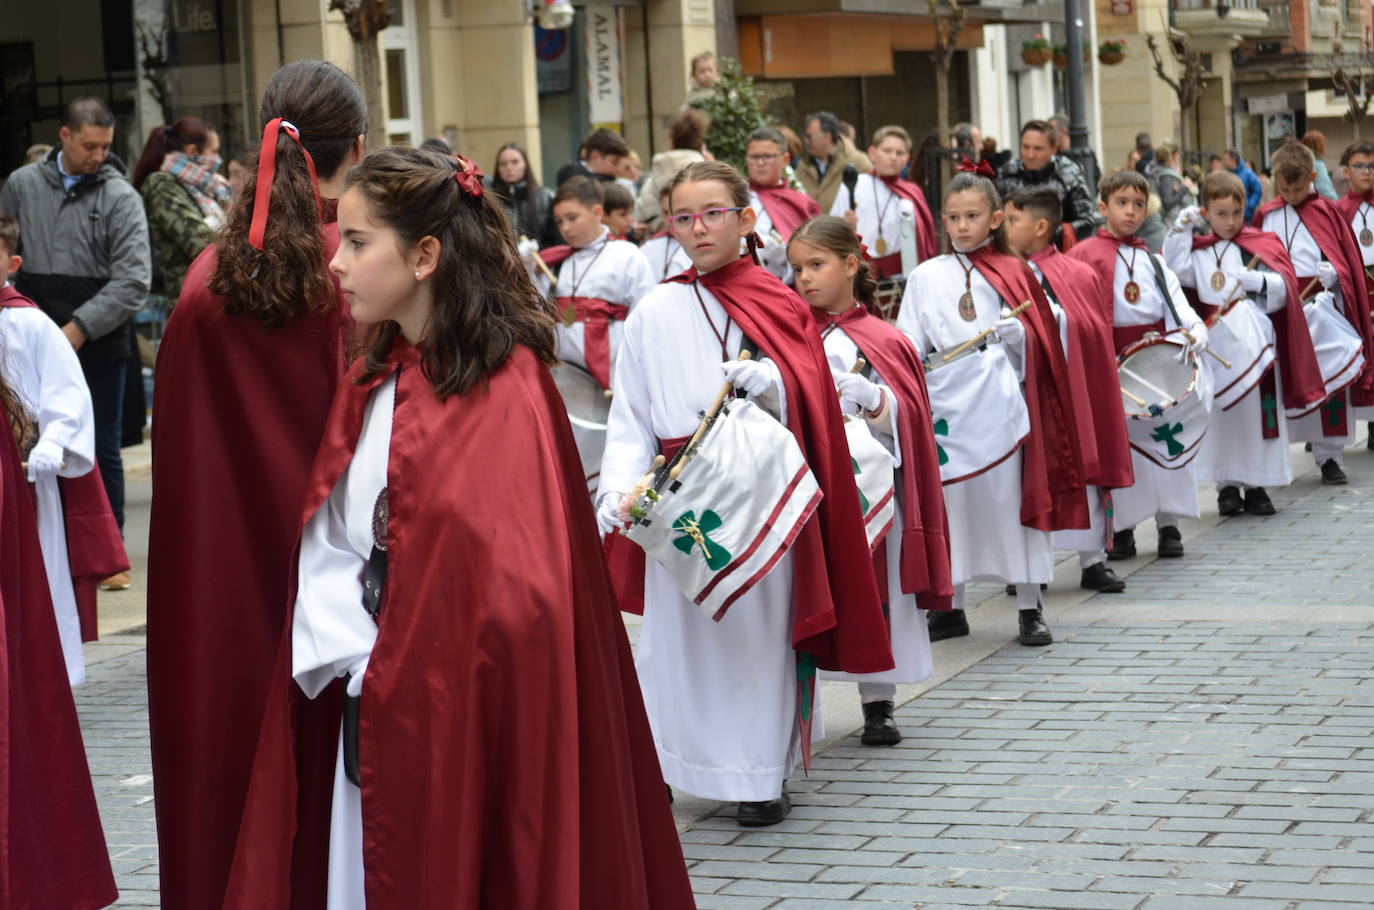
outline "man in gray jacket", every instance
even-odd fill
[[[1093,235],[1105,222],[1097,210],[1095,187],[1089,187],[1081,168],[1067,157],[1056,153],[1058,142],[1054,128],[1044,121],[1032,120],[1023,125],[1020,136],[1020,157],[1010,160],[999,170],[996,183],[999,193],[1004,200],[1023,187],[1048,185],[1058,193],[1063,211],[1061,227],[1055,238],[1055,244],[1063,248],[1064,228],[1070,225],[1076,240],[1083,240]]]
[[[0,193],[0,209],[20,220],[23,268],[12,277],[17,287],[57,323],[76,350],[92,395],[98,463],[114,515],[122,530],[124,514],[124,478],[120,448],[123,397],[127,370],[131,349],[132,316],[144,303],[152,273],[146,218],[141,198],[109,156],[116,122],[107,104],[94,97],[72,101],[64,111],[58,147],[42,160],[13,171]]]

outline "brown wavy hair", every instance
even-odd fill
[[[334,298],[334,287],[326,272],[320,218],[304,155],[285,130],[279,132],[264,247],[260,252],[247,240],[254,210],[258,168],[254,161],[228,215],[226,227],[217,245],[217,263],[208,288],[223,299],[225,312],[250,316],[267,328],[280,327],[301,313],[328,305]],[[334,65],[317,60],[302,60],[285,65],[274,74],[263,93],[259,116],[261,128],[278,116],[295,125],[320,177],[335,175],[358,136],[367,133],[367,113],[362,93],[351,79]]]
[[[859,264],[853,280],[853,292],[856,301],[875,314],[877,305],[877,282],[870,263],[865,257],[863,248],[855,232],[843,218],[821,214],[806,221],[794,231],[788,242],[789,251],[793,243],[802,242],[832,253],[842,260],[853,254]]]
[[[669,205],[667,215],[672,216],[672,195],[679,186],[686,183],[716,181],[725,185],[735,206],[742,208],[750,206],[751,197],[748,183],[738,170],[729,164],[718,161],[699,161],[688,165],[676,174],[669,185],[668,192]],[[756,265],[761,264],[757,252],[759,241],[757,234],[751,233],[746,239],[748,254]]]
[[[452,394],[463,395],[501,366],[516,344],[527,346],[545,364],[555,363],[555,305],[536,290],[518,254],[514,233],[501,206],[489,192],[473,198],[454,179],[460,168],[456,160],[431,151],[395,146],[371,153],[348,174],[346,192],[359,192],[369,204],[372,216],[396,231],[404,248],[412,248],[427,236],[439,240],[440,254],[434,277],[434,306],[425,329],[420,366],[440,401]],[[382,370],[400,328],[393,320],[368,328],[364,369],[360,383]]]
[[[37,426],[16,391],[7,382],[0,370],[0,415],[8,426],[13,438],[24,457],[37,441]],[[4,351],[0,349],[0,358],[4,357]]]

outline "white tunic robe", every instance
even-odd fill
[[[600,238],[587,246],[574,251],[556,270],[558,281],[553,293],[555,297],[577,297],[601,299],[633,309],[636,303],[659,281],[638,247],[626,241],[611,239],[609,229],[603,227]],[[557,327],[558,345],[557,355],[561,360],[586,368],[584,323],[578,321],[569,326],[559,322]],[[612,320],[609,327],[611,377],[624,330],[624,321]],[[551,284],[541,271],[536,276],[536,285],[542,293],[548,293]]]
[[[762,239],[762,245],[758,250],[759,261],[762,266],[789,286],[794,283],[794,275],[787,253],[787,239],[775,228],[773,220],[762,200],[757,193],[751,190],[751,206],[756,214],[755,233]]]
[[[903,593],[901,585],[902,503],[898,496],[896,513],[891,530],[883,543],[887,557],[887,579],[879,579],[888,609],[890,636],[895,665],[893,670],[869,674],[855,674],[825,671],[822,678],[864,683],[918,683],[931,677],[935,672],[925,613],[918,608],[915,595]],[[823,342],[831,370],[843,373],[852,369],[859,355],[855,342],[838,326],[826,334]],[[892,454],[894,470],[902,467],[898,417],[899,403],[895,395],[889,392],[886,425],[880,428],[866,421],[869,432]],[[869,378],[880,386],[887,386],[875,369]]]
[[[644,242],[640,249],[649,266],[650,274],[655,282],[659,282],[687,270],[692,266],[692,261],[678,241],[670,233],[659,236],[652,237]]]
[[[972,581],[1031,583],[1049,582],[1053,574],[1053,553],[1049,533],[1023,526],[1020,521],[1022,453],[1020,449],[999,464],[967,480],[943,486],[949,525],[950,552],[953,583],[959,585]],[[1006,303],[974,267],[966,277],[975,301],[976,319],[967,323],[958,314],[957,300],[965,291],[967,262],[955,254],[945,254],[921,263],[909,276],[896,326],[912,339],[921,356],[933,350],[945,350],[970,339],[999,320]]]
[[[872,174],[860,174],[854,192],[857,218],[856,232],[875,259],[901,252],[901,213],[905,212],[915,219],[915,207],[911,201],[895,193],[881,180]],[[833,202],[829,214],[842,217],[851,208],[848,191],[842,186]],[[879,248],[879,238],[883,240],[883,248]]]
[[[1113,491],[1114,523],[1117,529],[1126,530],[1152,515],[1171,522],[1174,517],[1198,517],[1200,513],[1196,475],[1191,464],[1177,469],[1163,469],[1132,449],[1133,486]],[[1177,327],[1167,302],[1161,294],[1147,250],[1123,247],[1116,259],[1113,283],[1114,326],[1144,325],[1163,320],[1166,332]],[[1163,271],[1167,292],[1182,326],[1188,328],[1202,322],[1184,296],[1177,277],[1165,264]],[[1139,297],[1136,303],[1127,303],[1125,296],[1125,285],[1133,279],[1139,287]],[[1207,371],[1210,367],[1205,356],[1199,362],[1199,369]]]
[[[53,321],[37,307],[0,307],[0,370],[38,424],[39,439],[53,442],[64,450],[64,466],[55,474],[38,475],[35,485],[38,534],[69,681],[74,686],[84,683],[85,675],[79,617],[69,562],[64,513],[57,477],[80,477],[94,469],[94,428],[91,398],[78,358],[69,341]]]
[[[791,646],[793,555],[788,553],[716,623],[684,597],[668,572],[652,559],[646,560],[644,612],[636,666],[664,777],[671,786],[702,797],[731,801],[762,801],[776,798],[800,756],[797,713],[796,657]],[[642,477],[659,451],[659,440],[689,436],[723,384],[721,342],[715,333],[725,330],[727,359],[734,358],[743,343],[740,328],[728,322],[724,308],[706,287],[698,288],[715,330],[708,324],[691,284],[663,284],[655,287],[629,316],[616,372],[601,478],[602,495],[622,495]],[[813,738],[822,734],[818,710],[813,723]]]
[[[377,637],[377,627],[362,605],[362,572],[373,546],[372,518],[377,497],[386,484],[396,380],[394,374],[371,393],[354,457],[321,508],[309,520],[303,532],[298,563],[298,584],[292,631],[293,677],[308,697],[315,698],[333,679],[349,675],[348,694],[357,696],[361,692],[368,660]],[[361,910],[365,906],[361,793],[345,776],[341,733],[333,790],[329,853],[328,910]]]
[[[1262,393],[1258,386],[1228,410],[1212,409],[1208,429],[1192,466],[1197,478],[1219,484],[1252,487],[1287,486],[1292,480],[1287,421],[1277,418],[1278,436],[1270,439],[1262,438]],[[1182,286],[1194,288],[1201,303],[1221,307],[1240,292],[1235,282],[1229,280],[1220,292],[1211,288],[1211,276],[1219,269],[1230,274],[1244,270],[1246,257],[1235,244],[1219,243],[1208,249],[1191,250],[1191,234],[1184,232],[1167,236],[1162,251],[1169,267],[1177,276]],[[1266,279],[1265,292],[1251,299],[1261,312],[1276,313],[1286,305],[1286,287],[1281,277],[1257,264],[1256,270]],[[1276,410],[1282,401],[1281,366],[1275,362]]]

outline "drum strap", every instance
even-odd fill
[[[1147,256],[1151,264],[1158,289],[1172,317],[1175,328],[1183,329],[1179,314],[1172,299],[1163,270],[1163,266],[1157,256],[1147,252]]]

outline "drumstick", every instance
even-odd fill
[[[942,355],[943,362],[948,362],[978,344],[984,339],[995,332],[995,327],[990,327],[972,338]],[[1015,317],[1030,307],[1033,303],[1028,299],[1010,312],[1007,318]]]
[[[669,471],[669,477],[675,480],[679,477],[692,456],[691,452],[705,432],[714,421],[719,411],[734,387],[732,382],[726,381],[723,386],[684,448],[683,455]],[[739,354],[737,361],[742,362],[751,360],[751,354],[747,349]]]
[[[866,361],[863,357],[859,357],[849,372],[852,374],[859,374],[867,366]]]
[[[1148,408],[1149,406],[1148,402],[1140,398],[1122,387],[1120,392],[1138,406]]]
[[[1299,301],[1304,303],[1309,293],[1319,282],[1318,278],[1314,277],[1309,283],[1301,292],[1299,296]]]
[[[550,283],[551,289],[557,286],[557,278],[546,263],[542,259],[536,250],[533,254],[533,259],[540,271],[546,276]],[[528,239],[524,234],[519,237],[521,243],[525,243]]]

